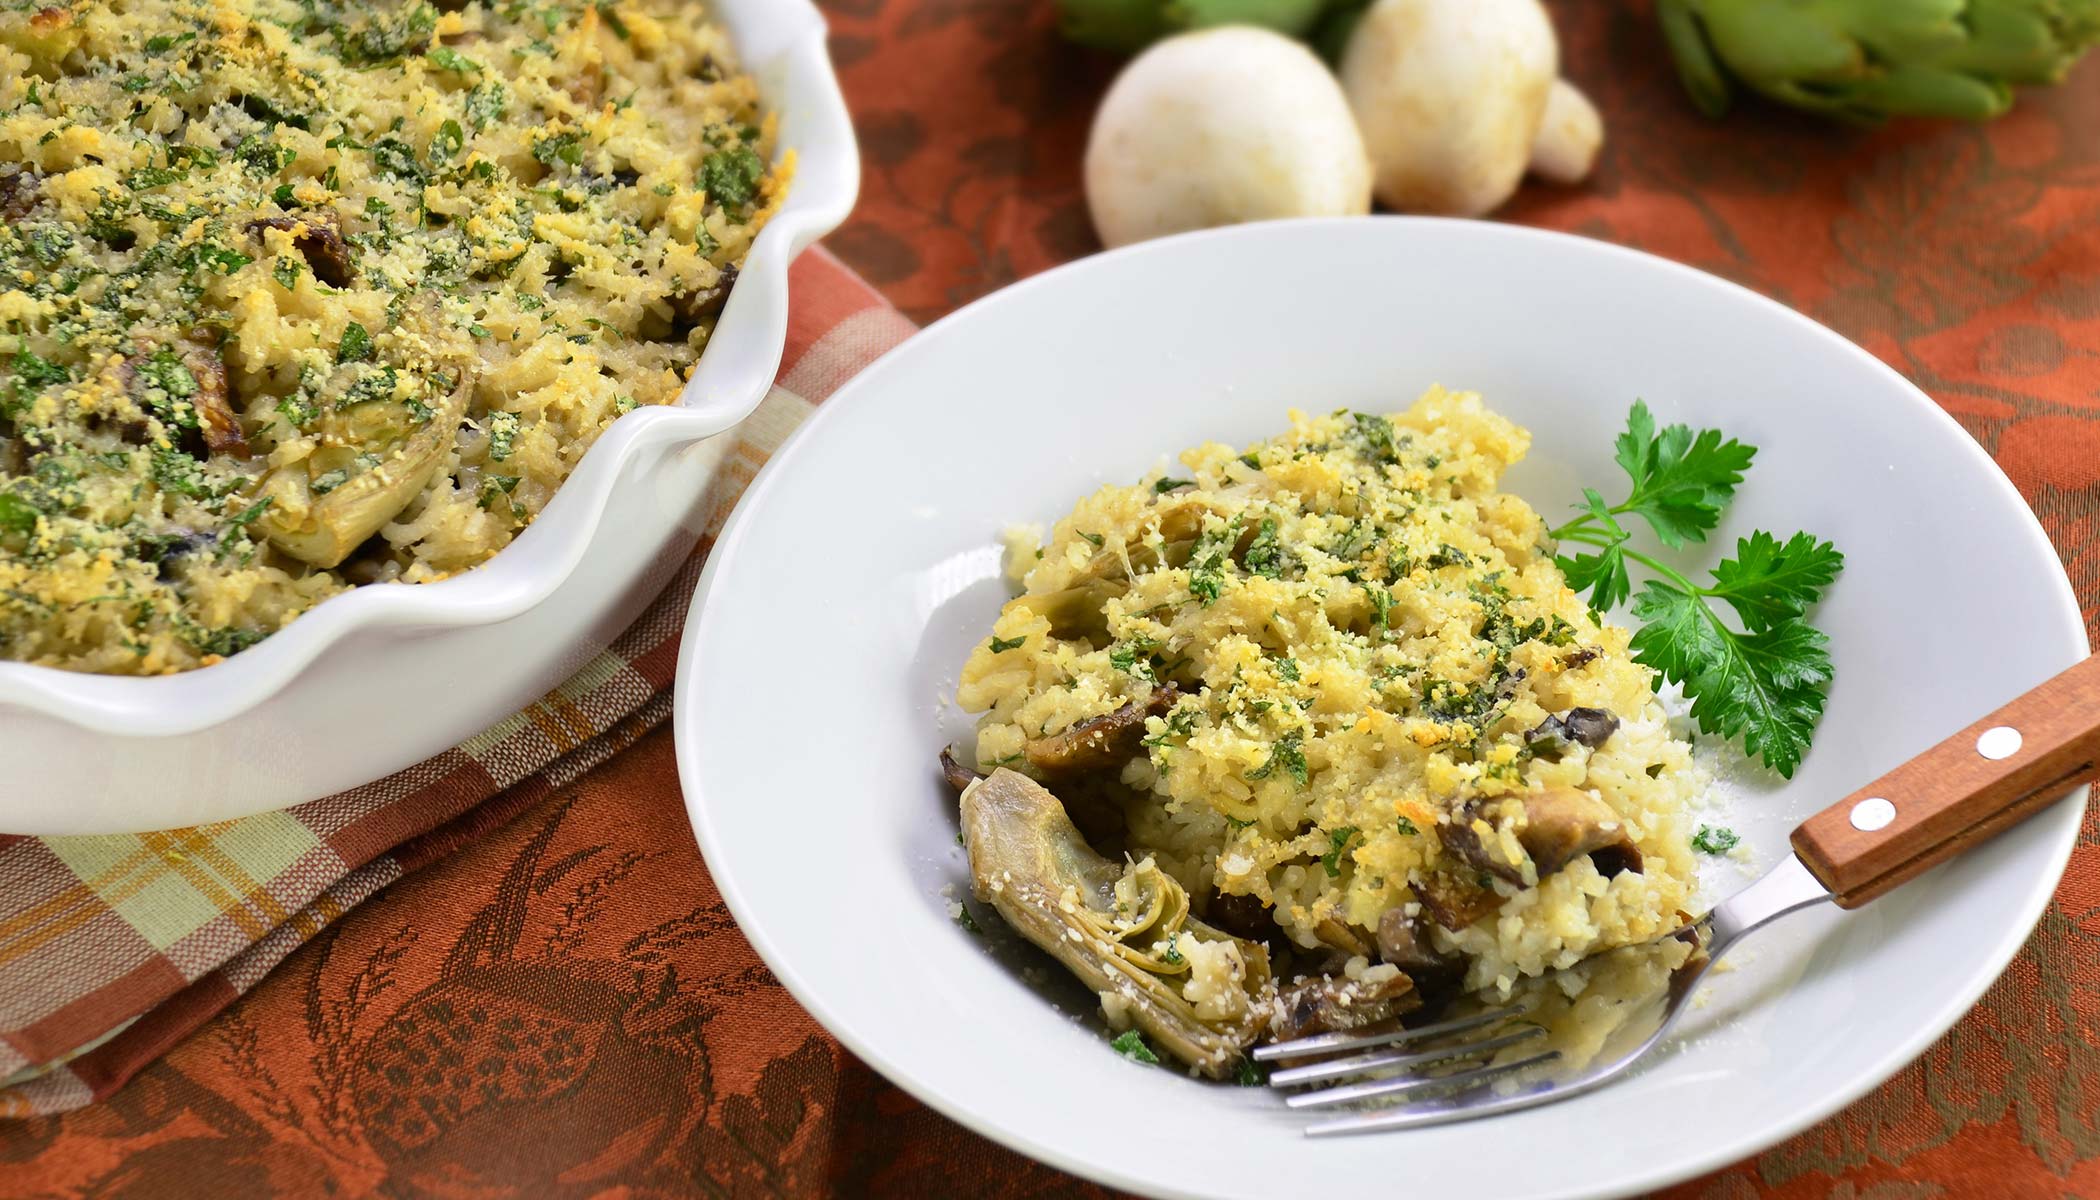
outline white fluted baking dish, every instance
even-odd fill
[[[606,646],[661,587],[696,540],[709,464],[698,444],[745,418],[763,397],[781,360],[787,328],[788,266],[794,256],[845,220],[856,196],[859,168],[852,127],[827,54],[823,20],[810,0],[709,0],[710,14],[726,27],[797,165],[788,201],[756,239],[706,350],[677,405],[637,409],[611,425],[531,527],[487,564],[436,584],[367,586],[329,599],[266,641],[215,665],[164,678],[113,677],[0,662],[0,831],[38,834],[122,832],[185,826],[289,806],[380,778],[470,738],[553,686]]]

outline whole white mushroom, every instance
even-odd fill
[[[1347,44],[1338,69],[1374,168],[1377,199],[1396,210],[1471,216],[1486,214],[1511,196],[1525,172],[1559,66],[1557,42],[1551,22],[1538,0],[1378,0],[1364,15]]]
[[[1262,28],[1231,26],[1185,34],[1157,43],[1130,63],[1112,85],[1093,121],[1084,162],[1085,190],[1095,229],[1109,247],[1188,230],[1275,218],[1365,214],[1371,203],[1371,170],[1361,135],[1340,87],[1325,66],[1303,45]]]

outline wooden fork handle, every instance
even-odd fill
[[[1843,908],[1855,908],[2051,805],[2100,760],[2100,656],[2089,657],[1804,822],[1791,835],[1796,854]]]

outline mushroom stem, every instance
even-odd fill
[[[1581,182],[1593,168],[1604,138],[1601,116],[1595,106],[1580,90],[1564,79],[1556,79],[1549,90],[1542,119],[1530,151],[1529,170],[1540,177],[1558,184],[1571,185]]]

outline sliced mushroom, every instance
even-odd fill
[[[671,303],[679,318],[689,326],[695,326],[718,318],[739,276],[739,269],[734,263],[722,268],[715,283],[708,287],[674,296]]]
[[[1203,915],[1210,924],[1237,937],[1252,941],[1266,941],[1278,931],[1268,905],[1257,896],[1221,893],[1213,891]]]
[[[1604,800],[1575,788],[1551,788],[1523,797],[1524,826],[1517,837],[1529,855],[1540,878],[1551,875],[1578,857],[1589,856],[1599,874],[1607,877],[1626,870],[1641,872],[1641,856],[1618,815]]]
[[[197,415],[204,442],[211,452],[228,454],[238,459],[247,459],[251,452],[238,417],[232,408],[226,366],[218,349],[193,338],[185,338],[179,352],[183,363],[197,383],[197,394],[190,398]]]
[[[10,222],[23,220],[32,212],[41,199],[40,182],[41,176],[31,168],[19,166],[0,166],[0,218]]]
[[[1504,898],[1484,882],[1463,880],[1447,873],[1437,872],[1410,884],[1416,898],[1435,921],[1446,929],[1456,932],[1499,910]]]
[[[294,246],[305,260],[317,279],[334,287],[345,287],[353,282],[356,274],[354,261],[349,245],[341,233],[334,213],[316,212],[262,218],[249,222],[246,228],[259,238],[264,227],[283,230],[292,234]]]
[[[1026,741],[1024,751],[1030,766],[1046,773],[1069,773],[1106,769],[1120,765],[1131,756],[1142,733],[1147,715],[1164,715],[1182,695],[1173,684],[1155,689],[1144,705],[1132,700],[1110,713],[1080,721],[1057,734]]]
[[[1380,920],[1377,931],[1378,951],[1383,961],[1396,967],[1410,978],[1425,1003],[1432,1003],[1454,990],[1463,979],[1465,965],[1455,956],[1442,953],[1434,949],[1428,924],[1418,915],[1410,915],[1403,906],[1387,910]]]
[[[1090,989],[1120,997],[1133,1023],[1165,1050],[1213,1079],[1229,1076],[1267,1019],[1261,1001],[1271,985],[1267,948],[1229,935],[1191,916],[1185,891],[1148,860],[1124,866],[1103,858],[1087,845],[1055,796],[1025,776],[1004,767],[965,790],[959,803],[976,898],[992,905],[1015,931],[1062,963]],[[1191,978],[1196,955],[1223,955],[1235,966],[1233,979]],[[1199,1005],[1217,1015],[1200,1016]]]
[[[423,490],[453,444],[472,391],[472,375],[466,375],[429,420],[382,462],[310,503],[272,506],[261,522],[272,544],[289,556],[322,568],[334,567],[416,498]],[[305,463],[291,463],[266,476],[259,493],[269,496],[306,496]]]
[[[1356,1028],[1399,1017],[1422,1006],[1423,1001],[1409,976],[1401,971],[1382,971],[1374,968],[1362,979],[1326,976],[1314,977],[1280,990],[1273,1005],[1268,1034],[1272,1040],[1287,1041],[1326,1032]]]
[[[1580,789],[1559,787],[1506,799],[1470,802],[1462,806],[1438,832],[1445,848],[1470,866],[1517,885],[1526,882],[1520,864],[1506,860],[1497,852],[1497,841],[1483,837],[1479,825],[1496,828],[1498,820],[1518,819],[1516,839],[1533,866],[1535,879],[1545,879],[1578,857],[1589,856],[1600,874],[1608,876],[1627,870],[1641,871],[1641,856],[1615,811],[1606,802]]]
[[[178,358],[195,387],[188,395],[177,394],[172,398],[189,404],[197,420],[197,429],[194,437],[185,432],[183,449],[200,460],[215,452],[246,460],[252,454],[237,414],[231,405],[227,369],[219,350],[200,333],[192,332],[169,349]],[[142,369],[161,350],[127,356],[118,366],[120,386],[129,392],[136,384]],[[143,417],[118,425],[117,434],[130,444],[143,444],[150,434],[150,427]],[[168,380],[170,391],[175,383]]]
[[[1543,742],[1550,746],[1564,747],[1569,744],[1579,744],[1593,750],[1600,748],[1619,727],[1619,719],[1608,710],[1578,706],[1560,714],[1551,715],[1527,734],[1527,741],[1536,747]]]
[[[965,766],[953,756],[951,749],[944,747],[939,756],[939,765],[943,779],[959,792],[984,777],[981,773]]]

